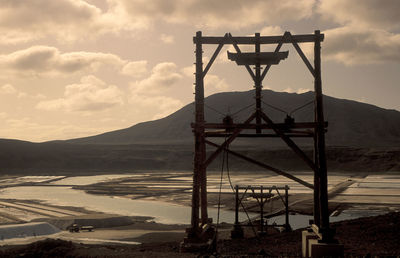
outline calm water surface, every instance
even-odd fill
[[[37,200],[54,205],[82,207],[96,211],[131,216],[153,216],[157,222],[169,224],[190,224],[191,207],[150,200],[134,200],[126,198],[89,194],[83,191],[63,186],[21,186],[4,188],[0,192],[1,199]],[[394,203],[400,203],[400,173],[395,175],[371,175],[364,178],[357,178],[355,183],[346,190],[332,200],[341,202],[389,204]],[[309,192],[310,190],[282,176],[266,176],[254,174],[256,175],[246,175],[232,176],[232,183],[245,185],[257,183],[257,185],[283,185],[288,184],[290,188],[289,193]],[[150,173],[141,174],[124,174],[70,177],[50,183],[56,185],[85,185],[128,177],[141,178],[155,175]],[[176,173],[165,181],[150,184],[146,180],[145,184],[149,184],[148,187],[171,187],[175,188],[190,187],[192,178],[182,173]],[[347,219],[384,214],[383,210],[362,209],[344,210],[339,216],[329,219],[333,222]],[[306,227],[312,216],[300,215],[290,215],[290,223],[293,229]],[[208,192],[219,192],[219,179],[217,175],[210,175],[209,179]],[[329,188],[336,184],[347,180],[347,175],[329,175]],[[234,223],[234,212],[221,210],[220,221]],[[283,215],[269,219],[268,223],[284,224],[285,219]],[[216,223],[217,213],[217,208],[208,208],[209,214]],[[225,179],[222,186],[224,192],[230,192],[230,185]],[[312,182],[312,174],[300,174],[300,178]],[[23,181],[37,181],[41,178],[32,178],[22,177]],[[244,220],[248,217],[241,212],[240,219]]]
[[[156,222],[171,224],[190,224],[191,208],[186,206],[163,202],[140,200],[134,200],[126,198],[89,194],[81,190],[72,189],[71,187],[22,186],[20,187],[11,187],[0,190],[0,198],[7,199],[30,200],[39,200],[52,205],[68,206],[83,207],[92,210],[107,213],[131,216],[154,216]],[[220,210],[220,222],[234,222],[234,212],[230,211]],[[217,219],[217,209],[213,208],[208,208],[209,216]],[[241,218],[245,218],[246,214],[240,213]]]

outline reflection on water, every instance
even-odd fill
[[[352,209],[350,210],[346,210],[342,212],[337,216],[331,216],[329,219],[330,222],[337,222],[345,220],[355,219],[364,217],[381,215],[387,213],[382,210],[374,210]],[[309,220],[313,219],[313,216],[308,215],[296,214],[289,214],[289,223],[293,230],[309,226]],[[268,219],[268,224],[270,225],[274,223],[278,225],[283,225],[285,222],[285,215],[281,215]]]
[[[6,186],[15,185],[23,183],[36,183],[45,182],[50,180],[54,180],[63,178],[66,176],[25,176],[21,177],[17,177],[2,179],[0,181],[0,186]]]
[[[128,216],[154,216],[156,222],[168,224],[190,224],[191,207],[188,207],[169,203],[152,201],[139,200],[135,200],[124,198],[116,198],[108,196],[87,194],[86,192],[80,190],[76,190],[69,187],[48,187],[44,186],[36,187],[23,186],[19,187],[12,187],[1,190],[0,194],[0,198],[9,199],[30,200],[40,200],[53,205],[68,206],[83,207],[92,210],[106,213],[110,213]],[[220,210],[220,221],[232,223],[234,220],[234,212],[230,211]],[[216,219],[217,215],[217,209],[213,208],[208,208],[209,216]],[[245,219],[245,214],[241,213],[240,216]]]
[[[138,175],[138,174],[134,175],[122,174],[116,174],[112,175],[105,175],[87,176],[83,176],[69,177],[59,180],[52,182],[52,184],[61,185],[87,185],[92,184],[109,181],[115,179],[138,176],[143,176],[142,174]]]
[[[0,198],[19,199],[27,200],[32,199],[44,201],[50,204],[81,207],[96,211],[131,216],[153,216],[157,222],[170,224],[175,223],[190,224],[191,207],[150,200],[134,200],[109,196],[88,194],[83,191],[56,185],[85,185],[114,180],[132,178],[132,180],[118,182],[120,184],[140,188],[146,193],[158,188],[163,189],[175,189],[181,191],[190,188],[184,192],[190,197],[192,179],[189,173],[148,173],[82,176],[65,178],[51,183],[53,187],[39,186],[26,186],[5,188],[0,191]],[[388,175],[371,175],[364,177],[350,177],[355,182],[348,188],[330,200],[341,203],[362,204],[365,208],[346,210],[336,217],[331,217],[332,222],[348,219],[382,214],[389,210],[398,210],[400,201],[400,173]],[[231,183],[226,176],[223,178],[222,193],[232,192],[230,184],[249,185],[282,186],[287,184],[290,188],[289,194],[302,193],[311,193],[311,190],[291,180],[281,176],[258,174],[237,174],[231,173]],[[294,229],[308,226],[308,221],[313,217],[302,215],[290,215],[290,223]],[[218,193],[220,186],[220,177],[217,173],[208,175],[208,184],[207,189],[209,193]],[[8,182],[40,182],[57,179],[57,177],[21,177],[16,179],[5,179],[8,187]],[[329,189],[337,184],[348,180],[350,175],[338,174],[329,175]],[[234,212],[221,210],[221,221],[232,223],[234,219]],[[284,224],[284,215],[269,219],[269,223]],[[312,173],[302,173],[297,176],[309,182],[313,181]],[[216,221],[217,209],[209,208],[209,215]],[[385,208],[380,210],[369,210],[378,205]],[[244,221],[247,217],[241,212],[240,218]]]
[[[294,214],[296,215],[290,214],[289,217],[289,223],[292,229],[295,230],[300,228],[304,228],[308,226],[309,224],[309,220],[313,218],[313,217],[308,215]],[[284,225],[285,223],[285,215],[281,215],[269,219],[267,220],[269,225],[271,225],[274,223],[276,223],[278,225]]]

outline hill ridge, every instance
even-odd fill
[[[385,109],[367,103],[363,103],[351,100],[336,98],[324,95],[324,107],[325,119],[329,124],[326,136],[328,145],[363,146],[400,146],[400,111]],[[67,140],[63,142],[85,144],[187,144],[193,142],[190,124],[194,118],[194,106],[192,102],[166,117],[156,120],[139,123],[130,127],[91,136]],[[239,92],[224,92],[211,95],[205,98],[205,114],[207,122],[218,122],[222,120],[222,114],[234,113],[244,107],[248,106],[254,102],[253,98],[254,90]],[[267,114],[275,122],[282,122],[287,114],[277,110],[279,109],[288,113],[314,99],[314,95],[311,91],[300,94],[283,92],[277,92],[270,90],[263,90],[263,108]],[[313,121],[313,106],[309,105],[293,113],[293,117],[299,122],[308,122]],[[247,109],[234,116],[235,121],[241,122],[245,120],[251,111]]]

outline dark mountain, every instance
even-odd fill
[[[327,144],[331,146],[381,147],[388,146],[400,146],[400,112],[381,108],[372,105],[354,101],[324,96],[324,105],[325,119],[329,124],[326,136]],[[194,107],[193,103],[164,118],[158,120],[140,123],[131,127],[94,136],[69,140],[68,143],[93,144],[191,144],[193,140],[190,124],[194,119]],[[266,114],[275,122],[283,122],[287,112],[291,113],[297,122],[313,122],[313,105],[305,105],[314,99],[314,92],[307,92],[302,94],[278,92],[263,90],[263,108]],[[232,92],[215,94],[206,98],[205,116],[207,122],[220,122],[226,113],[234,116],[234,122],[242,122],[247,119],[251,112],[254,112],[254,106],[249,106],[254,103],[254,90],[245,92]],[[270,140],[272,146],[280,146],[281,142],[277,140]],[[246,140],[241,139],[241,143],[247,144]],[[303,140],[306,145],[312,142]],[[304,107],[296,111],[296,109],[304,106]]]
[[[193,120],[193,104],[189,104],[165,118],[138,124],[129,128],[106,133],[100,135],[64,141],[55,141],[40,143],[34,143],[14,140],[0,139],[0,174],[31,174],[82,173],[87,174],[96,173],[129,172],[141,170],[191,170],[193,159],[193,137],[190,124]],[[328,170],[333,171],[400,171],[400,111],[388,110],[367,104],[324,96],[325,117],[329,124],[326,136]],[[240,138],[231,145],[234,150],[281,169],[298,170],[309,170],[305,163],[283,144],[280,139]],[[314,97],[312,91],[303,94],[287,93],[280,93],[267,90],[263,92],[263,110],[275,122],[283,122],[287,112],[292,115],[297,122],[313,122],[313,105],[307,105]],[[215,94],[206,98],[206,122],[220,122],[226,113],[232,115],[235,122],[243,122],[254,111],[252,91]],[[261,169],[254,165],[238,160],[232,156],[229,160],[230,169],[245,171]],[[297,140],[310,159],[313,155],[311,139]],[[221,162],[217,160],[210,165],[210,170],[220,170]]]

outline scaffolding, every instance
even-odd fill
[[[286,32],[280,36],[261,36],[258,32],[253,36],[234,37],[230,33],[226,33],[223,37],[203,36],[200,30],[193,39],[196,48],[195,53],[196,57],[195,88],[195,121],[192,125],[195,138],[194,168],[193,179],[191,226],[187,231],[186,243],[204,242],[208,240],[204,230],[209,230],[211,221],[208,217],[207,204],[207,168],[223,150],[230,154],[268,170],[291,179],[314,190],[314,227],[321,236],[321,241],[327,243],[332,241],[334,234],[329,225],[328,197],[327,192],[327,170],[325,152],[325,131],[328,123],[324,121],[321,76],[321,57],[320,50],[324,35],[317,29],[314,34],[296,35]],[[290,119],[284,123],[274,123],[262,109],[261,100],[262,82],[272,65],[276,65],[288,56],[288,52],[279,52],[283,44],[292,44],[314,78],[314,121],[309,122],[297,123]],[[254,82],[256,109],[243,123],[235,123],[231,120],[220,123],[206,123],[204,115],[204,79],[224,45],[232,45],[237,53],[228,53],[228,58],[245,67]],[[284,171],[227,148],[237,137],[277,137],[282,139],[310,168],[314,173],[314,183],[309,183]],[[294,137],[311,137],[314,142],[314,159],[308,157],[302,149],[290,138]],[[300,47],[298,43],[314,43],[314,65],[313,67]],[[203,70],[203,45],[218,45],[209,61]],[[261,52],[260,47],[265,44],[277,44],[274,52]],[[255,52],[249,53],[242,53],[239,45],[254,45]],[[221,137],[225,138],[222,144],[209,141],[209,137]],[[207,155],[206,145],[216,148]],[[255,131],[251,134],[242,132],[249,129]],[[263,130],[269,130],[273,133],[263,133]],[[254,66],[255,72],[249,67]]]
[[[274,225],[274,227],[283,227],[286,232],[290,231],[291,229],[289,222],[289,209],[288,192],[289,188],[288,184],[283,187],[272,186],[268,187],[262,186],[252,186],[250,185],[246,186],[242,186],[236,185],[234,189],[235,195],[235,218],[234,227],[231,233],[231,238],[244,238],[244,232],[242,228],[243,225],[239,222],[239,215],[240,205],[243,209],[247,215],[245,204],[244,206],[243,201],[248,195],[255,199],[259,208],[260,218],[259,224],[258,226],[259,230],[258,234],[262,235],[266,233],[268,229],[267,220],[263,220],[267,217],[271,217],[280,214],[281,210],[276,211],[278,212],[272,212],[272,208],[270,214],[266,214],[264,206],[268,202],[272,203],[274,195],[278,196],[284,205],[285,223],[284,225]],[[252,227],[254,233],[257,237],[257,235],[255,228],[249,217],[248,226]],[[280,190],[284,191],[285,195],[281,194]]]

